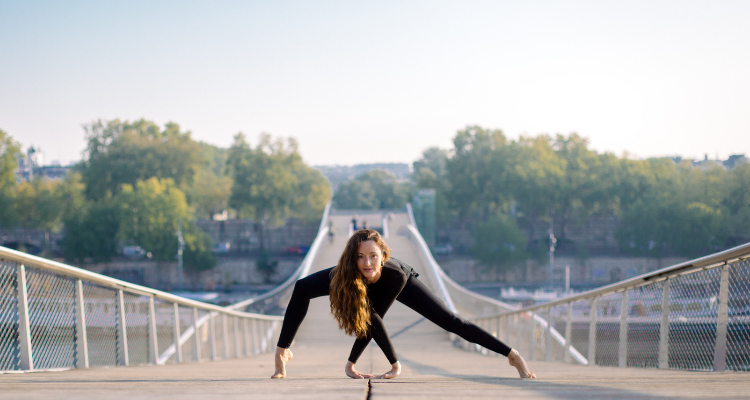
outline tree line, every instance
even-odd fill
[[[475,243],[473,252],[486,266],[503,267],[531,257],[542,257],[549,250],[548,231],[537,228],[552,219],[562,225],[563,241],[567,225],[583,223],[592,216],[617,216],[621,223],[615,234],[621,251],[626,254],[655,257],[674,255],[691,257],[705,254],[750,241],[750,164],[745,163],[728,170],[720,166],[697,168],[688,159],[677,162],[670,158],[633,159],[626,154],[620,157],[610,153],[598,153],[590,148],[588,140],[576,134],[524,136],[510,141],[501,131],[469,126],[457,132],[451,149],[429,148],[413,165],[415,187],[436,189],[437,225],[445,230],[457,217],[472,220]]]
[[[109,261],[122,245],[140,246],[157,261],[174,261],[178,247],[177,231],[181,230],[185,243],[184,263],[187,272],[211,269],[216,263],[211,251],[211,238],[197,227],[196,220],[227,210],[234,216],[255,219],[261,233],[261,250],[265,249],[264,230],[291,218],[313,221],[319,218],[330,196],[329,184],[321,174],[304,163],[293,139],[274,138],[262,133],[253,148],[242,133],[238,134],[228,150],[194,140],[190,132],[181,130],[178,124],[168,123],[162,128],[149,120],[126,121],[116,120],[94,121],[84,126],[87,145],[83,158],[62,181],[39,179],[17,183],[14,173],[21,148],[8,133],[0,130],[0,224],[3,228],[28,227],[51,232],[65,229],[61,245],[64,258],[70,262]]]

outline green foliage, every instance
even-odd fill
[[[265,248],[264,230],[267,224],[278,225],[287,218],[294,217],[309,219],[319,218],[330,196],[330,189],[326,180],[321,174],[304,164],[297,150],[297,143],[292,138],[284,140],[280,138],[274,139],[268,134],[261,134],[257,145],[254,149],[248,144],[243,134],[235,135],[235,140],[229,151],[227,162],[227,168],[233,179],[229,204],[237,213],[238,217],[253,218],[260,223],[261,249]]]
[[[117,252],[117,236],[120,224],[117,209],[113,204],[92,202],[87,207],[67,216],[64,220],[65,232],[61,244],[64,258],[69,262],[84,263],[89,258],[94,262],[108,262]]]
[[[337,207],[343,209],[383,210],[392,209],[399,209],[405,206],[407,200],[410,196],[410,189],[408,183],[402,183],[397,181],[394,175],[386,171],[375,169],[367,172],[339,185],[335,194],[333,200]]]
[[[344,182],[339,185],[336,192],[333,197],[333,202],[337,208],[343,209],[360,210],[376,210],[380,203],[374,190],[369,182],[365,182],[354,179],[347,182]]]
[[[564,243],[568,224],[581,224],[593,216],[619,216],[622,224],[616,233],[622,252],[659,257],[670,255],[695,256],[750,241],[750,164],[741,164],[728,171],[720,167],[695,167],[688,161],[677,163],[668,158],[637,160],[608,153],[600,154],[590,149],[588,141],[577,134],[525,136],[508,141],[501,131],[469,126],[455,134],[452,150],[446,151],[432,148],[425,151],[421,159],[415,162],[413,180],[417,188],[432,188],[436,190],[436,210],[439,224],[444,225],[458,217],[470,222],[478,239],[483,239],[490,223],[499,215],[512,215],[525,230],[527,256],[540,258],[547,252],[546,229],[541,229],[553,216],[561,232],[560,242]],[[368,188],[353,188],[347,196],[365,203],[368,199]],[[589,255],[584,243],[574,243],[575,251],[583,260]],[[476,246],[476,256],[483,250]]]
[[[138,181],[135,187],[127,184],[123,185],[119,194],[113,199],[118,208],[120,221],[119,239],[125,242],[140,246],[153,255],[154,259],[161,261],[174,261],[178,248],[178,241],[176,235],[180,222],[186,223],[193,220],[189,210],[184,193],[177,188],[171,179],[158,179],[154,177],[144,181]]]
[[[226,173],[226,163],[229,153],[227,149],[223,149],[203,142],[198,143],[203,161],[202,168],[196,171],[192,184],[184,189],[189,203],[195,210],[196,218],[210,218],[214,215],[228,209],[228,200],[231,194],[232,180]]]
[[[509,267],[522,260],[526,259],[528,255],[526,249],[526,239],[519,229],[514,219],[507,215],[503,214],[493,215],[487,222],[479,223],[474,231],[474,246],[473,251],[482,265],[488,268],[497,269],[503,269]]]
[[[449,206],[463,216],[476,215],[479,221],[488,221],[491,216],[505,208],[509,199],[506,192],[507,180],[507,171],[504,157],[507,140],[503,133],[499,130],[486,130],[477,126],[470,126],[458,132],[454,138],[453,156],[446,162],[446,176],[450,183],[450,190],[447,194]]]
[[[13,211],[14,198],[16,181],[15,172],[17,165],[17,158],[20,154],[20,145],[12,139],[11,135],[0,129],[0,225],[5,227],[12,226],[15,222],[15,214]]]
[[[183,236],[186,244],[183,256],[183,265],[185,273],[196,273],[209,270],[215,267],[217,261],[211,251],[212,242],[208,234],[199,229],[195,223],[190,223],[185,226]]]
[[[155,123],[143,119],[131,122],[116,119],[109,121],[95,121],[84,126],[87,142],[86,157],[81,169],[87,197],[93,200],[101,199],[116,195],[122,184],[135,185],[137,181],[155,177],[161,179],[171,179],[179,186],[191,185],[195,174],[205,161],[200,154],[201,147],[191,137],[190,132],[182,132],[176,123],[168,123],[162,131]]]

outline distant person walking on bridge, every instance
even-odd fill
[[[519,353],[476,325],[451,312],[426,286],[417,279],[418,274],[405,263],[390,257],[390,250],[377,231],[364,229],[356,232],[350,237],[336,267],[317,272],[297,281],[285,315],[277,347],[275,363],[276,370],[272,378],[286,378],[285,364],[292,359],[293,355],[289,348],[308,310],[310,299],[330,295],[331,310],[340,329],[356,338],[344,371],[348,376],[357,379],[370,378],[388,379],[397,377],[402,370],[382,320],[395,299],[442,328],[470,342],[475,343],[507,357],[511,366],[516,368],[521,378],[537,378]],[[363,374],[353,367],[371,339],[375,340],[391,364],[392,369],[381,375]]]

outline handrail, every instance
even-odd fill
[[[0,259],[18,263],[23,265],[46,270],[64,276],[77,279],[109,288],[116,289],[139,295],[143,295],[189,307],[195,307],[213,311],[221,312],[236,316],[250,317],[267,320],[277,320],[281,317],[237,311],[216,305],[189,299],[151,288],[116,279],[65,264],[0,246]]]
[[[271,297],[279,293],[294,284],[297,280],[307,276],[320,247],[327,235],[329,230],[327,223],[329,217],[331,206],[330,201],[326,206],[322,218],[318,233],[306,255],[295,272],[281,284],[275,288],[258,296],[230,305],[228,308],[233,309],[237,309],[242,308]]]
[[[589,299],[595,297],[620,292],[632,288],[667,279],[669,277],[679,276],[736,262],[750,257],[750,242],[720,252],[680,263],[605,286],[552,301],[515,310],[512,313],[534,311],[543,308],[566,304],[571,302]],[[499,313],[482,316],[482,318],[490,318],[508,313]]]

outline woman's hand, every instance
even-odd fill
[[[396,363],[392,364],[392,369],[384,374],[373,377],[376,379],[391,379],[395,378],[400,375],[401,371],[401,366],[399,362],[397,361]]]
[[[350,362],[352,361],[347,361],[347,363],[345,367],[345,372],[348,377],[355,379],[367,379],[375,377],[374,375],[370,374],[361,373],[357,371],[354,367],[354,363]]]

